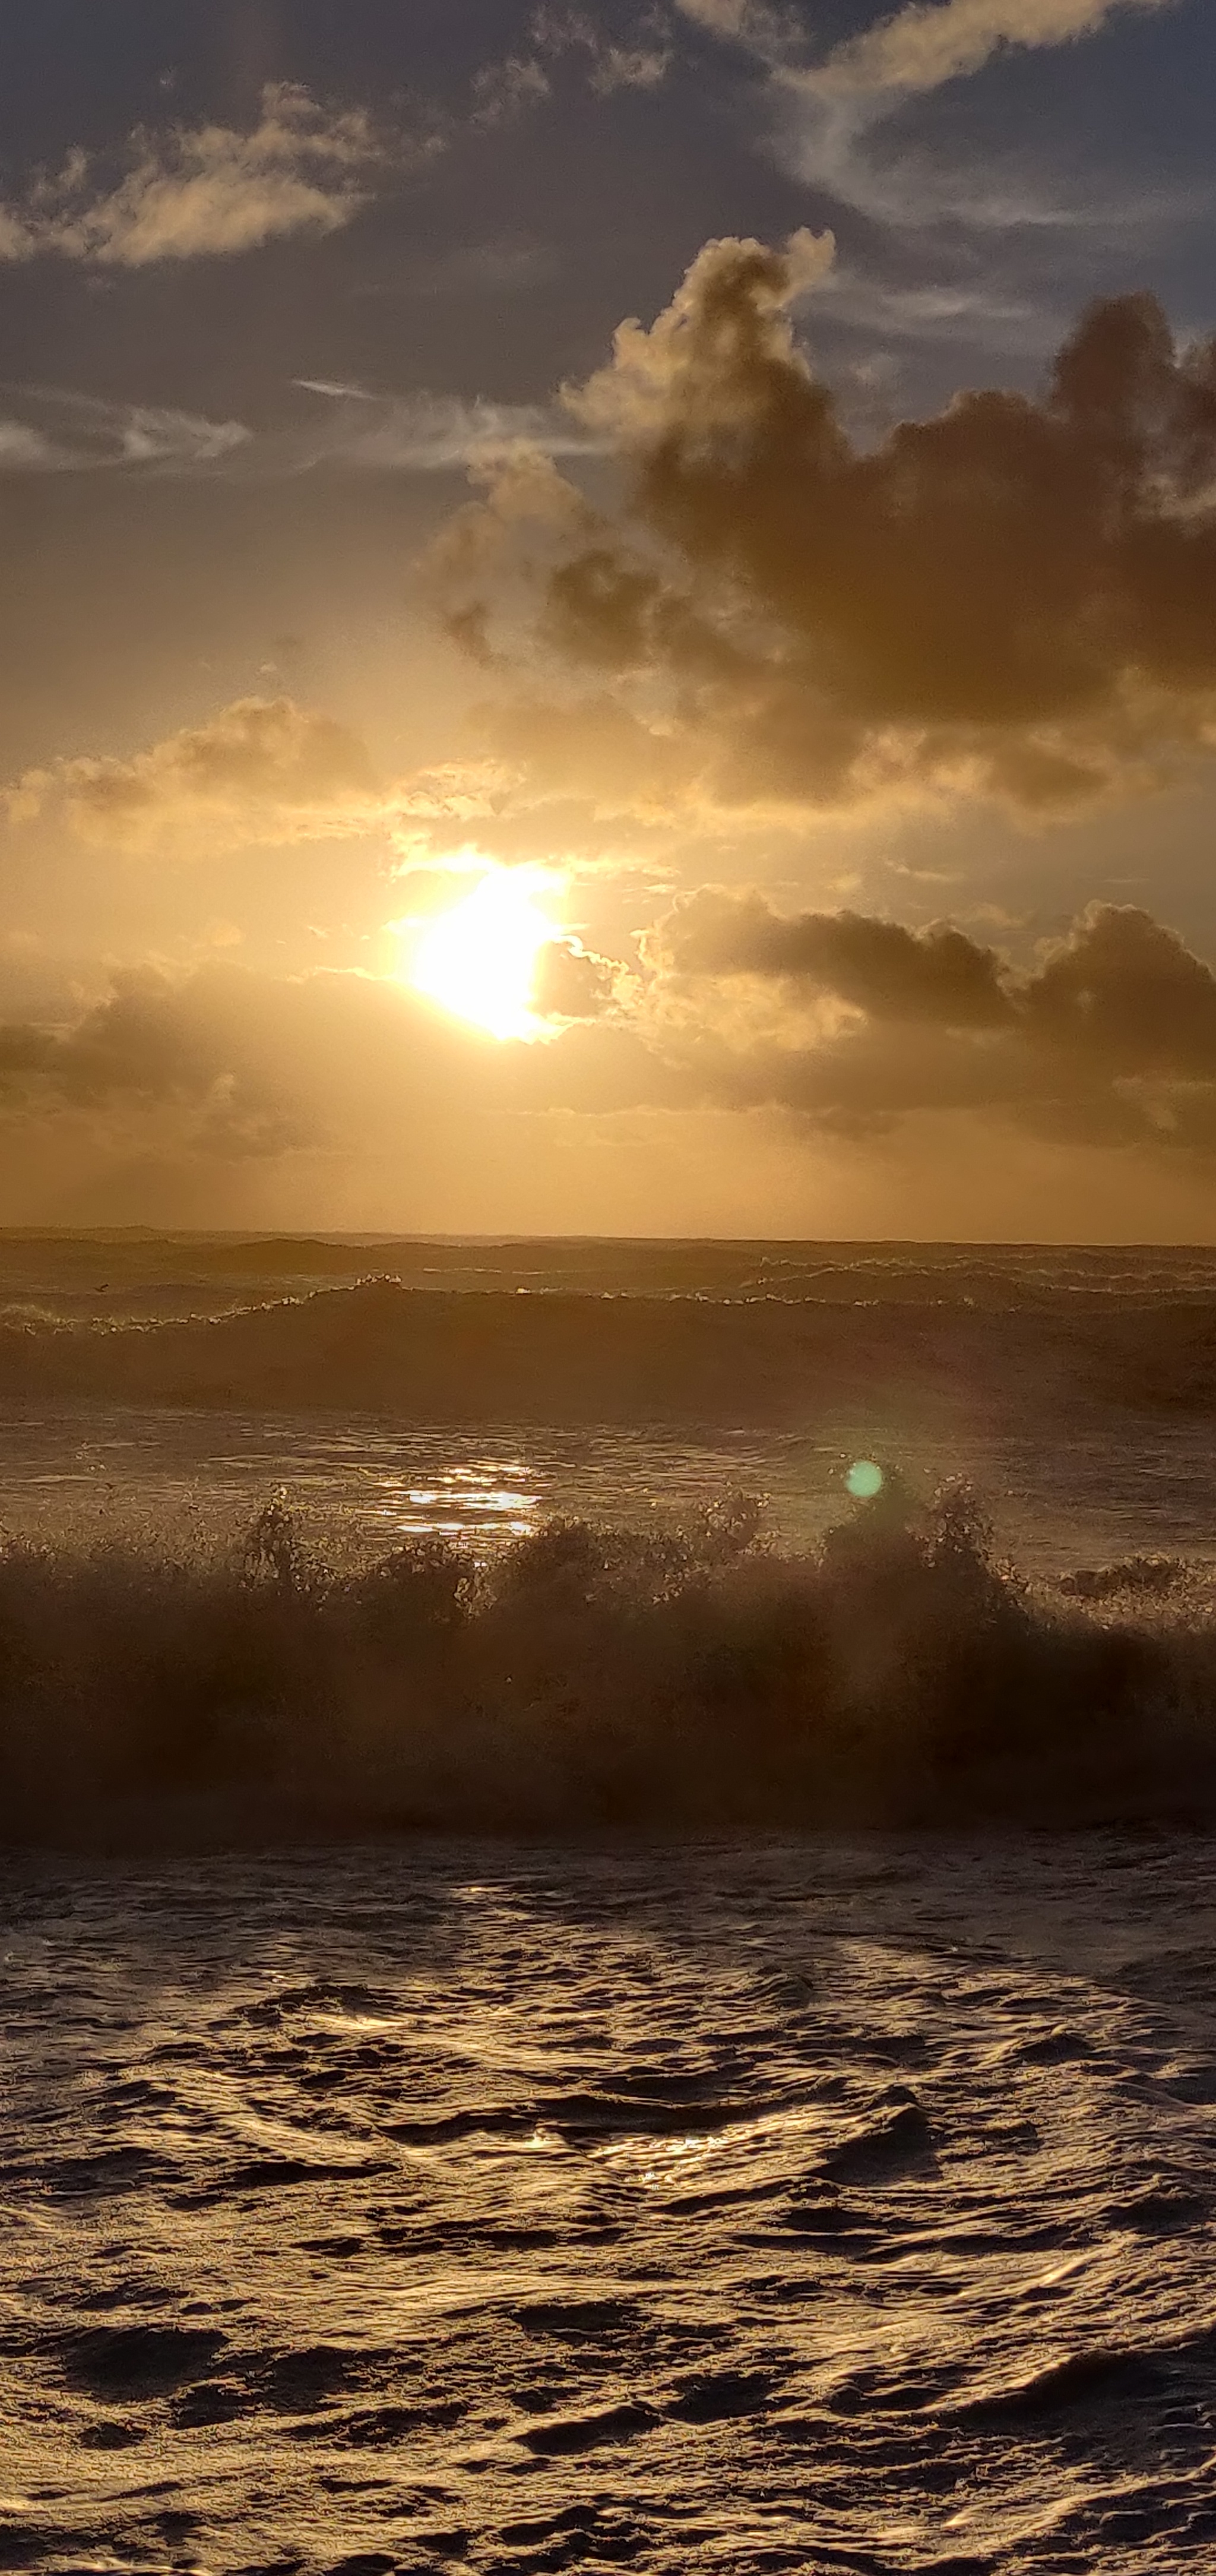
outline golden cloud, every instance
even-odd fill
[[[914,2],[837,47],[822,70],[810,76],[807,85],[827,94],[870,93],[883,90],[928,91],[956,77],[973,74],[1003,47],[1043,48],[1078,40],[1097,33],[1112,16],[1129,8],[1146,10],[1175,5],[1173,0],[938,0],[935,6]]]
[[[140,132],[131,138],[125,172],[108,186],[90,156],[76,150],[58,173],[41,177],[20,202],[0,208],[0,259],[16,262],[50,254],[103,266],[138,268],[169,260],[238,254],[291,235],[333,233],[348,224],[367,201],[369,175],[390,153],[365,110],[328,110],[297,84],[272,84],[264,90],[258,123],[244,131],[215,124],[156,135]],[[436,149],[430,137],[410,151]],[[398,142],[390,156],[399,159],[408,148]]]
[[[1155,299],[1141,294],[1093,306],[1059,352],[1041,398],[999,389],[962,393],[937,418],[899,422],[877,449],[858,449],[795,339],[789,309],[831,256],[828,241],[799,233],[781,250],[733,238],[706,245],[656,323],[622,325],[610,364],[565,398],[619,461],[621,505],[597,510],[549,461],[514,458],[442,536],[430,570],[453,636],[537,704],[547,694],[557,732],[578,728],[580,675],[594,674],[594,700],[611,701],[687,799],[724,809],[839,808],[892,798],[998,796],[1025,813],[1059,812],[1154,786],[1216,742],[1216,342],[1179,348]]]
[[[64,1023],[0,1022],[0,1102],[5,1130],[85,1128],[166,1137],[172,1119],[182,1152],[233,1162],[396,1148],[418,1128],[443,1127],[457,1149],[464,1122],[562,1116],[578,1121],[629,1113],[777,1112],[807,1137],[902,1135],[912,1121],[966,1115],[991,1135],[1148,1151],[1206,1169],[1216,1155],[1216,973],[1171,930],[1134,907],[1093,906],[1026,969],[946,923],[919,930],[857,914],[779,916],[761,899],[706,890],[676,907],[651,937],[639,978],[621,977],[607,960],[560,941],[542,961],[541,1006],[561,1027],[548,1046],[501,1045],[432,1011],[400,981],[326,972],[283,979],[219,959],[180,979],[147,968],[118,978],[109,997]]]
[[[236,701],[204,725],[187,728],[127,760],[103,756],[61,759],[53,767],[28,771],[7,794],[13,820],[27,822],[53,804],[83,839],[136,851],[193,840],[279,843],[369,831],[396,807],[386,803],[366,747],[352,730],[323,712],[301,708],[288,697]]]

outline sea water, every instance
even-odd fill
[[[1008,2569],[1129,2576],[1216,2564],[1216,2297],[1213,2293],[1216,1635],[1212,1598],[1216,1255],[747,1246],[288,1245],[113,1237],[7,1240],[0,1249],[0,1717],[0,1996],[6,2043],[0,2110],[0,2566],[45,2571],[529,2571],[569,2566],[939,2576]],[[844,1479],[863,1456],[885,1476],[876,1506],[850,1504]]]

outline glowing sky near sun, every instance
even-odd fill
[[[530,1041],[547,1033],[533,1005],[537,968],[543,950],[560,936],[559,927],[543,907],[556,882],[548,872],[524,866],[514,870],[495,869],[420,933],[407,972],[414,989],[449,1012],[498,1039]]]
[[[1216,386],[1211,0],[848,0],[771,12],[664,0],[435,4],[57,0],[0,28],[0,1199],[8,1222],[652,1234],[1204,1238],[1216,1234]]]

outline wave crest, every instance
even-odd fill
[[[28,1402],[79,1398],[157,1404],[312,1410],[319,1404],[441,1422],[533,1421],[797,1423],[823,1407],[897,1401],[956,1416],[988,1409],[1056,1420],[1063,1410],[1143,1407],[1203,1417],[1216,1407],[1216,1300],[1109,1300],[1096,1307],[977,1306],[918,1300],[845,1304],[766,1295],[727,1298],[418,1288],[378,1277],[204,1317],[76,1323],[0,1314],[0,1400]]]
[[[551,1522],[486,1565],[439,1539],[416,1539],[359,1571],[315,1551],[285,1500],[271,1501],[232,1548],[170,1558],[133,1541],[90,1550],[12,1543],[0,1553],[0,1790],[12,1842],[167,1833],[174,1810],[210,1836],[354,1835],[386,1830],[765,1829],[1001,1821],[1039,1825],[1206,1820],[1216,1815],[1216,1616],[1190,1593],[1172,1614],[1132,1586],[1125,1611],[1036,1597],[994,1557],[984,1516],[958,1486],[919,1510],[893,1485],[802,1556],[765,1545],[756,1503],[732,1497],[683,1532]]]

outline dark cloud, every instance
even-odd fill
[[[780,977],[828,991],[875,1018],[936,1021],[954,1027],[1001,1025],[1012,1013],[996,955],[947,925],[914,932],[898,924],[852,913],[777,916],[759,894],[729,895],[706,889],[680,902],[664,922],[656,948],[663,965],[679,975]]]
[[[795,341],[789,308],[825,268],[826,245],[800,233],[781,252],[735,238],[708,243],[653,328],[623,324],[609,365],[566,398],[580,425],[616,455],[623,480],[619,511],[596,511],[552,470],[509,468],[504,484],[463,514],[436,560],[453,634],[483,654],[588,671],[668,747],[683,746],[685,778],[719,803],[849,802],[911,788],[1001,794],[1026,810],[1062,808],[1159,778],[1172,759],[1216,741],[1216,341],[1180,349],[1156,300],[1140,294],[1093,306],[1057,356],[1042,398],[992,389],[959,394],[937,418],[900,421],[874,450],[859,449]],[[520,604],[531,581],[528,644]]]
[[[612,998],[612,967],[574,944],[555,942],[542,957],[537,1009],[572,1024],[554,1043],[504,1045],[440,1013],[396,980],[327,971],[289,979],[221,960],[176,978],[149,967],[117,975],[109,993],[69,1024],[45,1025],[29,1019],[0,1022],[0,1119],[50,1128],[64,1118],[139,1121],[169,1109],[177,1116],[180,1151],[223,1156],[278,1155],[309,1149],[349,1152],[399,1144],[413,1121],[459,1137],[461,1123],[491,1110],[534,1112],[560,1107],[594,1111],[679,1095],[681,1087],[631,1032],[594,1028]]]
[[[567,1119],[570,1148],[595,1121],[623,1114],[719,1110],[791,1113],[809,1137],[897,1132],[918,1115],[964,1115],[985,1125],[995,1154],[1011,1134],[1084,1145],[1166,1148],[1208,1161],[1216,1152],[1216,974],[1173,933],[1134,908],[1094,907],[1025,971],[953,928],[914,931],[855,914],[777,917],[761,901],[705,894],[676,908],[654,937],[641,977],[627,980],[573,943],[555,942],[542,960],[536,1005],[558,1025],[549,1042],[501,1044],[444,1016],[401,983],[346,973],[278,978],[220,960],[178,980],[149,969],[119,977],[107,998],[57,1027],[28,1018],[0,1023],[0,1126],[44,1138],[51,1159],[60,1135],[157,1139],[183,1162],[236,1166],[317,1155],[345,1167],[360,1156],[428,1154],[436,1166],[493,1148],[499,1172],[516,1157],[525,1174],[538,1120]]]
[[[661,1042],[683,1065],[702,1095],[735,1107],[781,1105],[831,1128],[894,1126],[912,1110],[978,1110],[1014,1119],[1034,1132],[1102,1142],[1156,1139],[1211,1152],[1216,1145],[1216,974],[1178,936],[1135,907],[1091,906],[1030,972],[1018,973],[992,950],[947,927],[918,932],[852,914],[779,917],[759,898],[702,894],[674,908],[651,943]],[[715,1007],[712,994],[745,978],[776,987],[787,996],[786,1014]],[[807,991],[838,1007],[807,1030]]]
[[[1177,936],[1135,907],[1093,906],[1076,932],[1059,947],[1025,988],[1022,1005],[1028,1025],[1039,1041],[1132,1073],[1182,1079],[1216,1077],[1216,980],[1209,966],[1191,953]]]
[[[0,1028],[0,1105],[9,1118],[53,1119],[57,1112],[91,1115],[121,1107],[129,1117],[171,1105],[182,1114],[182,1150],[208,1152],[232,1161],[252,1154],[275,1156],[319,1140],[320,1122],[288,1065],[275,1061],[277,1050],[258,1011],[258,980],[238,970],[218,967],[178,983],[150,969],[117,977],[111,996],[88,1011],[73,1029],[55,1031],[19,1023]]]

